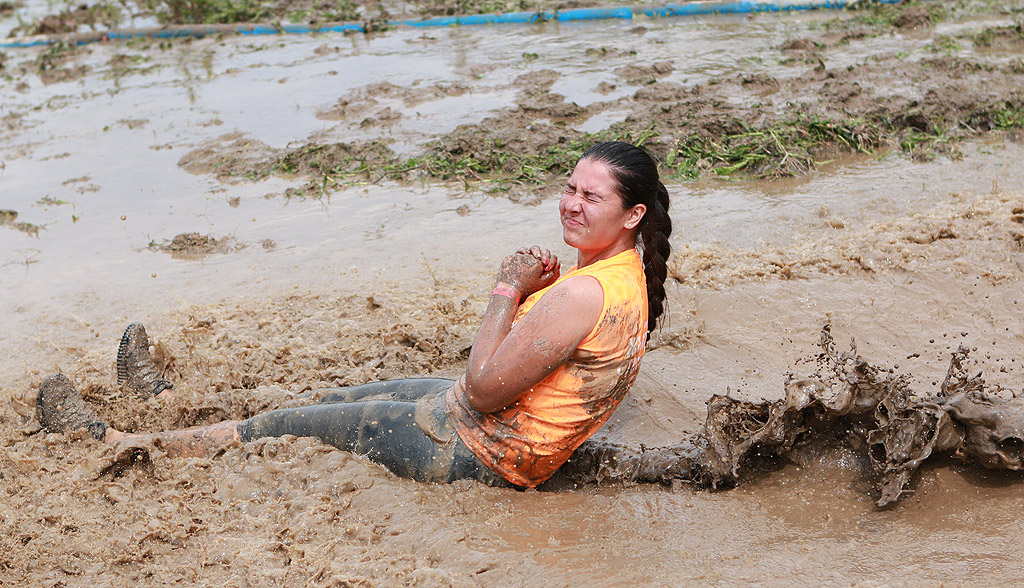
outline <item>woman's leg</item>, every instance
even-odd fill
[[[244,443],[260,438],[287,435],[314,437],[339,449],[364,456],[386,467],[397,475],[421,481],[448,482],[452,463],[453,438],[442,444],[426,433],[417,418],[417,410],[424,410],[424,406],[409,402],[383,401],[345,402],[276,410],[258,415],[237,424],[239,439]]]
[[[675,446],[637,449],[604,440],[596,440],[592,438],[584,442],[562,466],[552,479],[552,485],[561,485],[567,482],[573,485],[579,485],[604,482],[616,482],[633,483],[637,482],[671,484],[673,480],[698,481],[702,477],[701,449],[688,440]]]
[[[109,443],[114,443],[124,439],[137,439],[141,440],[152,439],[157,441],[161,450],[171,457],[204,457],[215,453],[217,449],[231,442],[240,438],[237,429],[238,421],[225,421],[216,424],[166,432],[139,434],[133,434],[125,433],[109,427],[105,430],[105,436],[99,440]]]
[[[443,411],[443,393],[452,382],[444,380],[415,379],[392,382],[380,382],[357,387],[356,394],[334,394],[330,403],[270,411],[242,421],[228,421],[214,425],[149,434],[128,434],[107,427],[103,441],[114,442],[126,438],[157,439],[162,449],[172,456],[187,457],[205,456],[233,440],[248,442],[259,438],[289,435],[315,437],[326,443],[343,450],[362,455],[386,467],[397,475],[423,481],[448,481],[453,460],[452,442],[458,438],[448,429]],[[423,402],[379,401],[349,401],[353,398],[383,395],[413,398],[422,398]],[[78,397],[72,388],[67,394]]]
[[[428,395],[443,393],[454,384],[454,380],[437,378],[408,378],[373,382],[349,387],[329,388],[311,391],[310,395],[318,398],[317,402],[323,404],[372,400],[384,400],[414,402]]]

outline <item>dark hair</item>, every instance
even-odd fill
[[[581,159],[589,159],[606,163],[618,184],[618,189],[624,211],[638,204],[646,205],[646,212],[638,227],[639,239],[643,249],[643,263],[647,287],[649,311],[648,332],[653,331],[664,310],[665,291],[664,284],[667,274],[666,261],[672,251],[668,239],[672,231],[672,224],[668,212],[670,201],[667,190],[660,180],[656,160],[645,150],[625,142],[603,142],[594,145],[584,152]]]

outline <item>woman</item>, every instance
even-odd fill
[[[84,403],[68,379],[59,374],[47,378],[40,389],[36,407],[40,422],[51,433],[86,427],[98,439],[111,443],[127,437],[154,437],[169,454],[197,457],[233,440],[245,442],[268,436],[314,436],[343,450],[365,455],[401,476],[440,483],[469,477],[489,484],[534,487],[550,478],[593,433],[609,418],[635,380],[648,335],[662,313],[671,221],[668,215],[669,195],[659,179],[655,160],[644,151],[624,142],[599,143],[583,153],[566,185],[559,204],[564,241],[577,250],[577,264],[563,276],[556,256],[536,246],[505,257],[470,355],[466,374],[457,380],[407,379],[326,391],[317,404],[296,409],[279,409],[244,420],[149,435],[130,435],[105,426]],[[169,394],[170,383],[158,379],[148,352],[148,340],[141,325],[129,326],[118,354],[118,379],[141,395]]]

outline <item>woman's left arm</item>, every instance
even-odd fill
[[[473,345],[464,384],[469,407],[480,412],[493,412],[507,407],[569,359],[582,339],[592,331],[600,316],[603,306],[603,291],[599,282],[591,276],[580,276],[565,280],[552,288],[512,328],[511,323],[516,310],[514,301],[505,296],[493,295]],[[531,261],[530,256],[519,254],[506,259],[498,279],[521,291],[537,291],[536,282],[544,282],[545,266],[535,258]],[[506,266],[512,266],[511,274]]]

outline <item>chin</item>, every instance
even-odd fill
[[[574,248],[578,249],[582,242],[578,235],[574,234],[567,229],[563,229],[563,241],[568,245]]]

